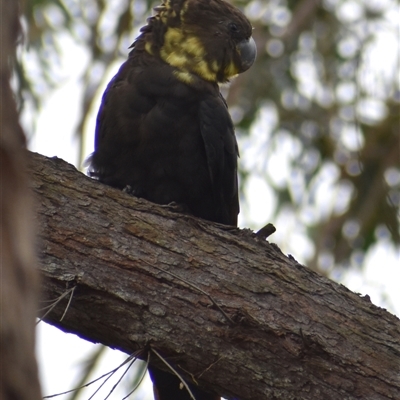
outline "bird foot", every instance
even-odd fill
[[[177,203],[173,201],[165,205],[163,205],[161,206],[171,211],[176,212],[184,214],[190,214],[190,211],[186,205],[181,203]]]

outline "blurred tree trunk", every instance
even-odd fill
[[[400,322],[396,317],[371,303],[368,296],[362,297],[306,268],[251,232],[214,224],[174,212],[103,185],[86,177],[64,161],[31,154],[32,187],[38,195],[41,242],[40,253],[44,292],[47,299],[54,299],[71,289],[72,300],[67,308],[68,296],[46,317],[46,321],[66,331],[129,353],[143,348],[143,357],[149,348],[157,349],[188,379],[193,379],[203,387],[229,398],[252,399],[375,399],[400,398]],[[150,362],[162,368],[162,364],[153,353]]]
[[[11,67],[15,54],[15,47],[20,31],[18,5],[18,1],[0,0],[0,35],[1,39],[0,78],[0,127],[1,131],[0,152],[0,166],[1,194],[0,217],[1,250],[0,345],[1,362],[0,367],[0,400],[32,400],[41,399],[34,349],[35,337],[35,318],[37,310],[37,292],[38,284],[33,239],[31,194],[28,188],[25,173],[25,137],[18,121],[18,114],[10,85]]]

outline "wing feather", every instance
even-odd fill
[[[239,211],[237,176],[237,168],[238,148],[232,122],[225,103],[220,97],[213,96],[209,96],[199,104],[199,122],[207,159],[207,163],[215,198],[215,203],[222,207],[217,211],[224,217],[225,222],[236,226],[237,220],[237,215]]]

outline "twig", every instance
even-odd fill
[[[121,365],[117,368],[117,369],[113,370],[109,375],[95,391],[89,398],[88,400],[91,400],[106,383],[113,375],[113,374],[117,372],[117,370],[122,367],[125,363]],[[127,371],[133,363],[134,362],[136,361],[137,357],[133,357],[133,359],[132,361],[123,375],[124,376]],[[115,386],[114,386],[111,391],[110,393],[114,390]],[[117,385],[119,382],[118,380]]]
[[[39,303],[51,303],[55,300],[49,299],[51,300],[39,300]],[[41,309],[39,309],[39,311],[45,309],[49,307],[50,306],[47,306]]]
[[[235,325],[234,321],[229,317],[226,313],[216,302],[212,296],[202,289],[190,282],[169,271],[165,270],[160,267],[151,264],[147,262],[147,264],[163,272],[168,274],[181,281],[193,288],[197,290],[208,297],[213,304],[223,315],[232,325]]]
[[[151,348],[151,351],[155,353],[160,359],[180,380],[187,390],[190,396],[193,400],[197,400],[196,399],[191,391],[189,387],[185,381],[175,369],[158,353],[155,349]]]
[[[40,318],[36,324],[37,325],[50,313],[61,300],[69,294],[71,294],[70,299],[64,312],[62,316],[60,321],[62,320],[66,313],[70,304],[74,290],[75,290],[76,286],[75,286],[70,289],[69,289],[57,298],[54,303],[50,305],[43,308],[42,310],[47,309],[48,307],[48,311]]]
[[[263,227],[255,233],[257,237],[259,237],[265,240],[272,234],[276,231],[276,228],[270,223],[269,223]]]
[[[223,356],[220,356],[217,360],[212,363],[203,371],[198,375],[198,378],[200,378],[203,374],[209,370],[223,358]]]
[[[109,393],[105,398],[104,400],[108,399],[109,397],[118,385],[129,370],[133,364],[137,359],[138,358],[134,358],[130,363],[124,372],[118,380],[114,385],[110,392]],[[91,398],[95,395],[93,393],[93,396]],[[103,385],[105,383],[104,381]],[[111,375],[110,376],[111,378]],[[99,388],[100,390],[100,387]]]
[[[62,316],[60,319],[60,323],[62,321],[68,310],[72,300],[75,288],[77,287],[75,286],[74,286],[71,291],[71,292],[68,303]]]
[[[98,378],[97,378],[92,381],[73,389],[71,389],[67,391],[43,397],[43,399],[47,399],[55,397],[73,392],[85,387],[87,387],[95,383],[103,378],[108,375],[113,374],[124,365],[131,361],[134,357],[135,360],[137,358],[136,354],[140,352],[136,352],[132,354],[117,367],[114,369],[102,375]]]
[[[135,386],[126,396],[122,398],[122,400],[126,400],[134,391],[136,391],[139,386],[142,382],[146,374],[148,368],[150,357],[151,352],[148,352],[148,355],[146,363],[146,368],[145,368],[143,373],[141,377]]]

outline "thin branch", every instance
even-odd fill
[[[91,400],[99,391],[106,383],[118,370],[118,369],[122,367],[122,365],[120,365],[120,366],[109,374],[109,375],[101,384],[89,398],[88,400]],[[127,371],[135,361],[136,361],[137,357],[133,357],[133,359],[127,369],[122,376],[124,376]],[[113,393],[112,392],[115,388],[115,386],[114,386],[109,394]],[[118,380],[117,385],[119,382]],[[108,397],[109,396],[105,397],[108,398]]]
[[[212,296],[202,289],[192,283],[188,281],[169,271],[162,269],[162,268],[152,264],[148,263],[147,264],[149,265],[165,273],[166,273],[183,282],[189,286],[195,289],[208,297],[213,304],[223,315],[232,325],[235,325],[234,321],[229,317],[226,313],[216,302]]]
[[[122,363],[119,366],[112,370],[89,382],[76,388],[63,392],[47,396],[44,396],[43,399],[47,399],[51,398],[70,393],[89,386],[93,384],[102,379],[108,375],[113,374],[124,365],[131,361],[134,357],[135,360],[137,358],[136,354],[138,354],[142,351],[138,351],[134,353],[133,353]]]
[[[63,314],[60,319],[60,321],[62,321],[68,310],[72,300],[75,288],[77,287],[75,286],[74,286],[71,291],[71,292],[67,305]]]
[[[113,387],[105,399],[105,400],[109,398],[109,397],[122,380],[132,366],[133,364],[137,359],[138,358],[134,358],[130,363],[124,372],[118,380],[114,385]]]
[[[256,232],[256,236],[261,238],[265,240],[276,231],[276,229],[273,224],[269,223]]]
[[[148,367],[150,359],[150,352],[148,352],[148,358],[147,356],[146,366],[144,369],[144,371],[141,377],[137,383],[134,387],[126,396],[122,398],[122,400],[126,400],[133,392],[135,392],[142,382],[146,374]]]
[[[47,309],[48,307],[48,311],[40,318],[39,319],[36,324],[37,325],[52,311],[59,302],[69,294],[70,294],[70,298],[66,308],[60,320],[61,322],[64,317],[68,309],[72,299],[73,293],[76,287],[77,286],[75,286],[65,292],[56,299],[54,303],[41,309],[42,310]]]
[[[197,400],[196,399],[191,391],[189,387],[185,381],[180,375],[164,358],[153,348],[151,348],[151,351],[155,353],[160,359],[163,363],[167,365],[167,366],[180,380],[187,390],[190,396],[193,400]]]
[[[198,375],[198,378],[200,378],[203,374],[209,370],[223,358],[223,356],[220,356],[217,360],[212,363],[203,371]]]

